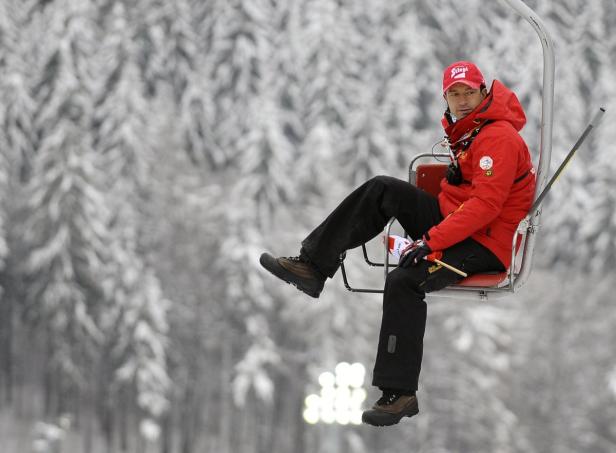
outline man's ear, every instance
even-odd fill
[[[487,87],[486,89],[485,87],[481,89],[481,93],[483,97],[484,100],[488,95],[488,92]]]
[[[443,99],[445,100],[446,110],[448,113],[449,111],[449,105],[447,100],[446,93],[443,94]]]

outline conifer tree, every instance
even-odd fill
[[[125,206],[136,203],[140,188],[144,186],[147,180],[151,158],[151,149],[155,142],[151,132],[147,127],[148,120],[152,120],[159,112],[151,112],[149,102],[144,96],[143,84],[136,62],[138,55],[138,49],[132,40],[132,24],[126,20],[127,12],[122,3],[116,3],[103,20],[105,37],[101,44],[97,66],[96,91],[93,95],[95,102],[92,125],[93,145],[105,159],[110,171],[109,185],[116,193],[115,200],[125,200]]]
[[[28,179],[34,153],[34,137],[32,123],[35,108],[31,93],[32,70],[35,66],[35,60],[33,56],[33,43],[30,37],[27,20],[27,11],[28,3],[23,4],[19,2],[10,1],[3,2],[0,10],[2,37],[2,53],[0,66],[2,74],[2,80],[0,84],[0,94],[2,101],[3,116],[1,126],[3,132],[0,136],[7,157],[13,164],[21,181]]]
[[[11,400],[12,384],[13,362],[12,358],[13,310],[14,312],[12,301],[6,295],[5,287],[7,279],[7,264],[9,252],[7,240],[7,232],[6,227],[7,221],[8,203],[7,196],[8,192],[9,164],[6,158],[6,153],[7,147],[2,144],[0,139],[0,258],[0,360],[4,364],[2,372],[0,374],[0,400]],[[2,113],[0,110],[0,119],[2,119]]]
[[[541,50],[531,26],[500,2],[393,0],[386,2],[320,0],[100,1],[6,0],[0,3],[0,282],[0,304],[20,302],[23,318],[1,312],[0,336],[12,335],[13,343],[1,342],[0,358],[50,357],[32,372],[23,358],[29,404],[36,398],[36,382],[43,381],[48,412],[80,410],[78,434],[95,426],[86,414],[97,416],[109,448],[139,449],[158,436],[161,451],[303,451],[320,440],[300,418],[303,400],[319,373],[341,360],[373,363],[380,312],[378,296],[348,294],[337,277],[329,282],[318,304],[265,276],[256,261],[264,248],[278,254],[297,254],[299,242],[355,185],[380,172],[404,178],[411,155],[428,150],[443,134],[439,123],[444,107],[439,86],[443,67],[458,58],[476,61],[489,79],[499,78],[514,90],[525,107],[528,123],[522,134],[534,153],[539,143]],[[566,271],[536,267],[527,288],[512,299],[489,307],[430,300],[420,400],[422,414],[402,431],[372,434],[345,428],[348,451],[419,449],[434,451],[570,452],[615,450],[616,433],[608,421],[614,418],[614,317],[611,308],[614,215],[611,111],[569,167],[545,205],[538,253],[540,264],[562,263]],[[553,170],[597,107],[613,97],[615,3],[611,0],[532,3],[553,34],[557,58]],[[347,261],[352,281],[367,287],[383,285],[382,273],[363,268],[350,251]],[[23,281],[12,281],[18,262]]]
[[[195,63],[196,41],[192,28],[192,12],[188,0],[181,0],[171,3],[158,0],[143,0],[133,5],[127,5],[127,13],[137,24],[137,30],[135,36],[141,50],[141,70],[147,84],[149,94],[156,94],[164,85],[158,86],[161,82],[171,87],[174,100],[179,103],[185,91]]]
[[[259,329],[270,330],[263,315],[273,308],[270,296],[263,294],[263,288],[254,268],[250,263],[258,259],[257,251],[262,248],[263,232],[268,230],[276,216],[278,206],[293,199],[293,186],[290,181],[290,164],[294,152],[280,127],[280,110],[276,100],[280,82],[277,78],[277,64],[265,64],[277,60],[272,43],[272,25],[269,21],[276,17],[276,10],[262,11],[251,8],[250,2],[241,1],[234,4],[235,9],[231,11],[239,29],[250,30],[249,36],[238,34],[231,48],[238,51],[245,45],[244,41],[249,39],[255,53],[245,60],[229,59],[226,63],[229,67],[219,70],[242,73],[252,67],[256,70],[245,73],[248,79],[240,81],[243,85],[235,87],[234,91],[223,94],[239,108],[243,104],[247,120],[237,131],[237,154],[236,165],[228,170],[228,174],[237,181],[230,194],[226,205],[234,207],[226,212],[227,229],[221,248],[230,252],[224,265],[228,288],[226,298],[233,308],[230,313],[231,317],[237,316],[246,317],[244,329],[251,339],[244,346],[257,340],[251,334],[250,324],[261,325]],[[244,247],[233,247],[239,241],[243,241]],[[238,52],[238,59],[244,57]]]
[[[518,420],[506,397],[511,383],[512,362],[510,358],[512,346],[511,331],[518,316],[515,304],[500,303],[496,306],[478,306],[469,301],[448,301],[431,298],[430,303],[428,332],[426,336],[426,348],[425,373],[421,386],[427,397],[425,405],[433,418],[445,431],[429,437],[428,443],[449,450],[461,450],[474,449],[473,445],[480,445],[487,451],[522,451],[525,445],[525,437],[518,435]]]
[[[609,103],[615,93],[610,55],[616,51],[616,40],[608,31],[612,25],[608,21],[606,11],[609,5],[597,3],[590,8],[592,14],[583,13],[587,25],[582,33],[591,34],[592,38],[582,39],[584,49],[583,54],[586,58],[584,72],[587,80],[580,86],[584,87],[583,97],[586,101],[589,117],[597,113],[600,106],[607,109],[602,122],[592,133],[579,152],[577,157],[573,163],[584,176],[578,181],[582,187],[576,188],[576,196],[579,200],[582,221],[579,225],[575,239],[587,245],[582,255],[575,258],[582,270],[593,274],[602,279],[611,274],[604,271],[616,263],[616,243],[613,238],[616,227],[616,199],[608,188],[613,186],[615,181],[614,172],[616,165],[609,146],[616,138],[614,128],[610,126],[615,116],[614,110]],[[603,21],[591,20],[597,17],[605,17]],[[583,162],[589,162],[588,166],[582,170]]]
[[[347,185],[341,176],[338,152],[340,147],[341,135],[346,108],[341,93],[343,82],[344,48],[349,38],[347,20],[332,2],[319,0],[308,2],[298,1],[290,2],[279,46],[279,54],[286,54],[279,61],[281,65],[280,70],[286,74],[286,82],[280,87],[279,102],[283,113],[280,117],[284,122],[283,131],[297,150],[297,160],[294,170],[298,173],[293,179],[298,190],[298,202],[304,207],[294,214],[303,223],[311,223],[315,212],[322,212],[343,195]],[[323,195],[326,191],[330,196],[323,206]]]
[[[231,151],[225,147],[228,130],[221,130],[217,127],[225,120],[220,118],[219,109],[214,101],[213,84],[208,78],[210,74],[206,68],[199,63],[199,68],[189,77],[182,101],[181,111],[183,120],[181,124],[184,131],[184,138],[186,151],[193,162],[208,171],[223,168]],[[198,58],[198,61],[203,62],[205,58]]]
[[[5,139],[6,135],[4,126],[5,108],[0,108],[0,124],[3,130],[0,134],[0,273],[3,273],[5,266],[5,260],[8,253],[5,228],[6,196],[8,187],[9,163],[7,157],[9,150],[9,146]],[[6,80],[6,75],[10,73],[7,69],[7,61],[10,48],[7,44],[5,37],[11,25],[9,18],[6,13],[6,5],[0,6],[0,75],[2,80]],[[4,99],[6,92],[5,83],[0,82],[0,88],[1,98]],[[2,287],[0,284],[0,306],[3,306],[2,299]]]
[[[6,146],[1,146],[0,153],[0,195],[0,221],[0,274],[4,273],[5,269],[7,256],[9,252],[6,237],[6,217],[8,200],[5,198],[8,191],[9,167],[9,163],[6,157]],[[2,300],[3,290],[1,285],[0,288],[0,300]],[[0,111],[0,121],[2,118],[2,114]]]
[[[59,372],[58,378],[65,391],[72,383],[86,389],[89,371],[102,338],[97,322],[101,307],[102,295],[99,279],[105,272],[107,233],[107,213],[102,192],[97,186],[101,182],[96,160],[81,132],[82,125],[72,123],[77,118],[60,120],[60,127],[45,138],[35,160],[31,182],[26,192],[27,200],[25,207],[27,214],[24,240],[29,250],[23,267],[28,283],[28,302],[27,315],[46,331],[45,340],[50,349],[49,368]]]
[[[98,277],[105,274],[107,231],[107,211],[102,190],[102,180],[97,158],[90,148],[86,131],[91,113],[88,60],[92,47],[91,11],[87,5],[64,2],[37,13],[49,26],[42,52],[45,59],[45,70],[38,79],[34,93],[37,107],[32,126],[37,135],[37,152],[30,180],[24,194],[23,208],[25,215],[23,240],[28,253],[23,261],[23,270],[28,286],[26,316],[40,326],[44,343],[49,348],[47,397],[58,398],[58,405],[47,410],[67,410],[77,403],[81,392],[66,393],[74,385],[85,394],[89,391],[89,376],[102,337],[97,321],[101,306],[102,292]]]
[[[597,34],[597,30],[588,26],[589,17],[586,13],[587,9],[593,10],[596,15],[596,8],[602,5],[598,2],[588,9],[584,2],[577,0],[568,0],[561,5],[543,5],[542,14],[550,14],[554,25],[552,29],[555,41],[563,44],[555,49],[557,61],[576,61],[575,65],[557,65],[554,112],[554,138],[552,160],[552,171],[560,164],[586,126],[596,108],[591,109],[591,98],[587,87],[595,86],[596,69],[593,55],[594,51],[588,52],[588,33]],[[546,200],[544,208],[549,214],[542,217],[543,229],[543,245],[546,249],[543,258],[546,262],[568,268],[571,263],[583,264],[573,256],[571,248],[563,245],[580,241],[581,213],[585,212],[588,201],[592,196],[587,184],[590,177],[585,170],[585,163],[590,161],[591,151],[595,138],[592,133],[588,138]]]
[[[102,382],[104,394],[111,400],[100,402],[122,410],[120,397],[127,393],[134,396],[142,436],[157,437],[159,428],[156,421],[168,407],[167,392],[169,384],[166,359],[167,345],[167,314],[168,304],[161,291],[160,283],[141,255],[142,214],[138,211],[150,174],[152,141],[146,124],[149,111],[135,61],[136,51],[131,41],[132,28],[125,20],[126,14],[123,4],[117,2],[109,11],[109,16],[104,18],[103,25],[107,32],[102,43],[102,52],[107,66],[101,71],[103,83],[99,83],[93,125],[93,146],[101,156],[106,168],[108,193],[107,202],[113,214],[110,219],[109,268],[107,292],[107,308],[104,313],[102,325],[106,341],[102,367],[109,381]],[[104,422],[109,438],[113,429],[107,413]]]
[[[0,4],[0,264],[0,361],[4,364],[2,368],[2,397],[9,401],[13,401],[18,387],[15,377],[20,363],[18,352],[21,346],[17,339],[22,329],[22,323],[19,315],[20,303],[23,299],[18,282],[18,272],[13,264],[21,262],[21,245],[19,240],[22,226],[18,203],[21,182],[28,180],[34,151],[33,142],[32,121],[34,106],[29,90],[34,66],[32,55],[33,45],[28,28],[26,17],[30,2],[5,1]]]
[[[386,45],[386,29],[382,24],[386,6],[366,8],[361,2],[349,10],[350,39],[346,50],[348,70],[345,75],[346,97],[348,104],[347,119],[343,134],[345,138],[340,149],[341,159],[347,166],[352,184],[357,185],[378,174],[386,173],[385,169],[396,162],[395,149],[386,130],[384,114],[387,108],[384,104],[386,85],[391,73],[395,71],[394,49]]]
[[[167,315],[170,303],[163,297],[158,278],[138,260],[135,250],[123,248],[128,245],[124,243],[121,250],[115,250],[115,257],[122,256],[123,260],[115,264],[118,268],[118,273],[112,276],[120,283],[111,293],[109,310],[105,314],[103,327],[107,336],[109,354],[102,366],[111,369],[110,381],[104,384],[110,385],[111,399],[116,409],[115,414],[119,415],[126,407],[126,401],[121,400],[128,395],[138,409],[135,415],[139,423],[140,435],[149,440],[157,440],[160,432],[159,420],[169,408],[168,396],[171,383],[167,372],[167,334],[168,330]],[[109,419],[105,423],[112,423]]]

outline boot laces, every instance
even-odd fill
[[[289,257],[284,257],[286,260],[294,262],[302,263],[307,262],[300,256],[291,256]]]
[[[396,401],[399,397],[401,395],[395,392],[383,392],[383,394],[376,404],[381,406],[385,405],[389,405]]]

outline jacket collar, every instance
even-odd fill
[[[472,130],[480,126],[484,122],[478,116],[486,111],[492,103],[492,94],[491,91],[482,102],[470,114],[455,122],[451,121],[451,116],[446,113],[442,119],[442,123],[450,143],[453,144],[461,140],[466,134],[470,134]]]

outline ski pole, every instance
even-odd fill
[[[469,275],[468,274],[460,270],[455,267],[448,264],[438,259],[435,258],[431,260],[440,265],[446,268],[463,277],[467,277]]]
[[[597,113],[593,118],[582,134],[552,177],[535,201],[529,211],[529,215],[533,215],[551,188],[581,145],[585,140],[593,128],[597,127],[601,121],[605,112],[605,108],[601,107]]]

